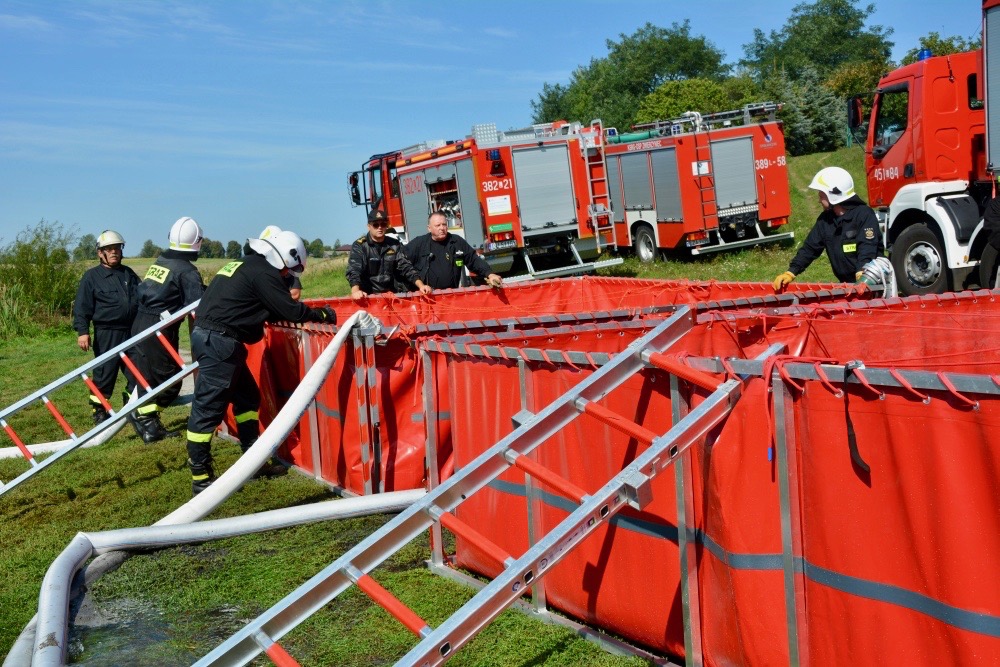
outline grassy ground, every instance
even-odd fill
[[[112,637],[97,633],[83,637],[84,657],[91,664],[190,664],[383,523],[382,516],[304,527],[136,556],[98,582],[93,591],[96,599],[147,618],[147,640],[140,653],[118,653]],[[99,448],[77,451],[0,499],[0,654],[4,654],[36,610],[38,593],[45,570],[76,532],[149,525],[189,499],[190,481],[182,439],[144,446],[129,429]],[[290,634],[286,645],[304,664],[373,665],[396,660],[414,643],[411,635],[354,589]],[[508,611],[451,661],[456,665],[626,665],[640,662],[608,655],[568,632]],[[65,325],[36,338],[0,341],[0,406],[9,405],[90,358],[76,348],[72,331]],[[613,273],[638,277],[768,281],[787,268],[795,243],[692,258],[675,258],[647,266],[630,259]],[[378,579],[434,626],[472,595],[468,589],[429,574],[421,565],[428,553],[426,540],[409,546],[379,570]],[[214,517],[231,516],[329,499],[326,488],[296,474],[274,480],[250,482],[215,513]],[[793,212],[790,228],[800,244],[819,211],[815,193],[806,188],[814,173],[825,165],[842,165],[861,179],[861,152],[856,148],[790,160]],[[311,261],[303,280],[305,298],[347,294],[343,258]],[[31,443],[64,437],[41,408],[13,418],[12,425]],[[80,433],[90,424],[84,391],[79,386],[50,396]],[[213,447],[219,469],[226,469],[238,456],[237,446],[217,441]],[[832,281],[828,263],[822,258],[799,278],[811,282]],[[0,460],[0,479],[9,480],[27,468],[21,460]],[[169,428],[183,428],[187,408],[171,408],[163,419]],[[208,282],[225,260],[200,260],[198,266]],[[141,275],[151,260],[127,260]]]

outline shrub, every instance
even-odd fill
[[[51,325],[56,317],[69,315],[83,268],[72,263],[68,247],[77,238],[58,223],[50,223],[42,220],[34,227],[21,232],[13,243],[0,249],[0,285],[4,285],[0,297],[0,316],[5,330],[27,332],[35,324]]]

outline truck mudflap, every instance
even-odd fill
[[[598,269],[623,264],[623,259],[619,257],[590,262],[584,262],[574,244],[570,244],[571,255],[575,261],[565,266],[539,270],[535,269],[527,253],[523,254],[528,273],[503,279],[507,283],[520,282],[536,279],[551,278],[594,272]]]
[[[727,242],[721,236],[717,234],[717,243],[710,245],[693,247],[690,251],[692,255],[704,254],[743,247],[783,241],[794,239],[794,232],[788,232],[779,234],[765,235],[760,229],[759,224],[755,225],[757,236]]]

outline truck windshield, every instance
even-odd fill
[[[382,196],[382,183],[381,166],[375,166],[370,171],[370,182],[371,202],[378,202]]]
[[[881,93],[877,102],[878,108],[873,137],[873,154],[877,156],[885,154],[899,139],[907,128],[908,110],[908,88],[902,87],[896,89],[886,90]]]

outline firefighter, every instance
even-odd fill
[[[193,262],[197,260],[203,238],[202,230],[197,222],[189,217],[182,217],[173,224],[168,234],[169,248],[163,252],[149,268],[137,289],[138,310],[130,333],[134,336],[158,323],[163,315],[178,311],[200,299],[205,289],[201,276]],[[179,394],[182,385],[178,382],[157,395],[154,401],[137,408],[134,415],[129,414],[128,419],[138,435],[147,444],[179,435],[180,431],[168,431],[161,422],[160,412],[171,404]],[[171,355],[155,336],[149,336],[135,346],[135,360],[139,371],[153,388],[178,372],[179,367]],[[161,330],[162,335],[174,350],[178,349],[181,321]]]
[[[387,237],[388,222],[382,209],[375,209],[368,215],[368,233],[354,242],[350,252],[346,276],[351,288],[351,298],[357,301],[367,298],[369,294],[393,291],[396,282],[415,286],[423,294],[431,294],[432,288],[424,282],[402,251],[402,245],[398,239]]]
[[[872,260],[884,255],[884,244],[875,213],[855,192],[853,179],[847,171],[838,167],[826,167],[816,174],[808,187],[818,191],[819,200],[823,209],[801,247],[792,260],[787,271],[777,276],[773,282],[774,291],[780,292],[825,251],[835,275],[840,282],[855,282],[861,278],[863,267]]]
[[[264,321],[275,321],[336,323],[336,313],[329,307],[312,309],[292,299],[283,278],[289,274],[300,276],[306,264],[306,251],[301,238],[293,232],[281,231],[266,239],[249,239],[244,248],[244,256],[223,266],[208,286],[197,309],[191,338],[193,358],[199,363],[199,373],[196,379],[194,401],[188,422],[187,446],[192,477],[192,491],[194,496],[208,487],[215,478],[210,447],[212,435],[222,420],[228,405],[232,402],[241,449],[245,453],[259,437],[258,412],[260,395],[258,387],[248,368],[246,344],[256,343],[264,337]],[[259,470],[255,476],[278,476],[288,471],[273,459]]]
[[[284,277],[284,281],[288,287],[290,294],[295,301],[299,301],[301,297],[302,285],[299,277],[289,274]],[[265,240],[281,231],[280,228],[274,225],[267,225],[258,237]]]
[[[416,237],[403,247],[403,252],[413,265],[423,281],[434,289],[456,288],[463,286],[464,266],[485,280],[491,287],[499,287],[502,281],[500,276],[492,271],[490,266],[472,247],[465,239],[457,235],[449,233],[447,219],[442,212],[434,212],[428,218],[428,234]]]
[[[96,358],[128,339],[136,310],[136,289],[139,282],[137,274],[129,267],[122,264],[124,238],[114,230],[104,230],[95,242],[100,264],[86,271],[81,279],[73,306],[74,328],[78,335],[77,344],[84,352],[92,348]],[[105,399],[111,399],[119,370],[123,372],[129,385],[135,382],[120,356],[94,368],[92,380]],[[98,397],[92,394],[89,398],[95,425],[102,423],[110,416]],[[88,333],[93,322],[93,337]]]

